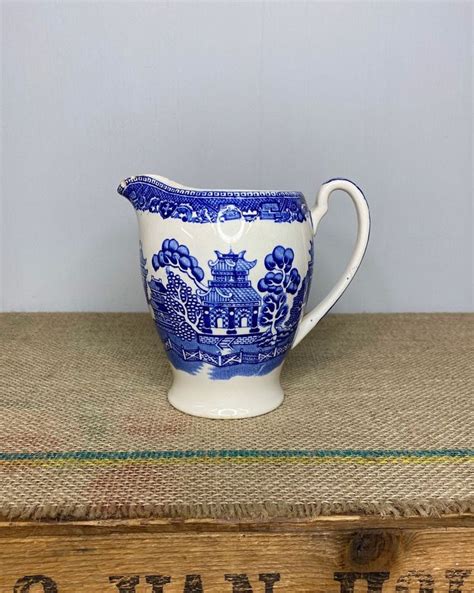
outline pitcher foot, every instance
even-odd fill
[[[227,381],[211,380],[190,375],[181,371],[175,371],[173,384],[168,393],[168,399],[171,405],[182,412],[199,417],[219,419],[234,419],[255,417],[272,411],[282,404],[284,396],[279,380],[280,370],[279,368],[265,376],[248,378],[242,377],[236,377]]]

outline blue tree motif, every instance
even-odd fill
[[[199,323],[202,313],[201,304],[197,296],[186,282],[170,269],[166,271],[168,279],[164,303],[173,326],[173,332],[179,337],[185,340],[191,341],[196,338],[196,334],[199,330]]]
[[[269,326],[272,335],[276,335],[276,328],[282,324],[288,313],[287,299],[285,294],[268,294],[263,299],[263,304],[260,316],[260,323],[264,326]]]
[[[203,290],[208,288],[201,283],[204,278],[204,271],[199,265],[198,261],[195,257],[190,255],[189,248],[185,245],[180,244],[174,239],[165,239],[162,244],[161,250],[157,253],[153,255],[152,264],[155,271],[160,268],[173,267],[177,268],[188,276],[194,283],[197,287]]]
[[[294,259],[294,253],[292,249],[279,245],[274,248],[272,252],[265,257],[265,266],[268,271],[263,279],[259,280],[258,287],[261,292],[268,292],[278,294],[285,292],[294,295],[297,291],[301,278],[297,269],[292,267]]]
[[[272,252],[266,256],[264,261],[265,266],[268,271],[264,277],[259,280],[258,285],[259,292],[266,292],[267,294],[263,299],[263,304],[260,316],[260,323],[265,327],[269,327],[270,333],[276,337],[277,330],[284,322],[288,314],[289,308],[287,302],[287,294],[296,294],[301,280],[300,274],[296,268],[292,267],[294,259],[294,253],[292,249],[279,245],[274,248]]]

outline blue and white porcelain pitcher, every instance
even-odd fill
[[[309,211],[303,194],[292,191],[214,190],[189,188],[155,175],[142,175],[124,180],[117,190],[133,204],[138,216],[143,280],[147,302],[172,366],[174,379],[168,397],[171,404],[183,412],[208,418],[243,418],[267,413],[279,406],[284,398],[279,379],[283,362],[289,350],[301,341],[344,292],[361,263],[368,242],[370,221],[368,207],[362,192],[350,180],[332,179],[321,187],[315,207]],[[357,211],[358,225],[357,241],[348,266],[328,296],[308,313],[304,315],[313,269],[313,238],[320,221],[327,211],[329,194],[338,189],[344,191],[351,197]]]

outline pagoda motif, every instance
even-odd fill
[[[201,332],[209,334],[218,334],[239,335],[259,332],[258,322],[261,298],[252,286],[248,277],[249,271],[257,264],[256,260],[250,262],[244,258],[245,250],[235,254],[232,250],[224,254],[215,250],[217,260],[209,261],[209,265],[213,278],[208,284],[208,291],[201,297],[202,307]]]

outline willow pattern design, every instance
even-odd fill
[[[248,258],[245,251],[215,251],[215,259],[208,262],[208,274],[187,246],[171,237],[162,242],[161,249],[151,257],[151,274],[147,273],[147,261],[141,249],[140,260],[146,297],[151,307],[156,327],[174,366],[178,369],[194,374],[199,373],[205,365],[209,365],[211,379],[228,379],[234,376],[251,376],[267,374],[281,363],[285,354],[290,348],[307,299],[312,272],[313,244],[309,247],[310,261],[306,275],[302,278],[300,272],[294,264],[294,251],[290,248],[278,244],[264,258],[265,273],[254,287],[248,275],[258,262]]]

